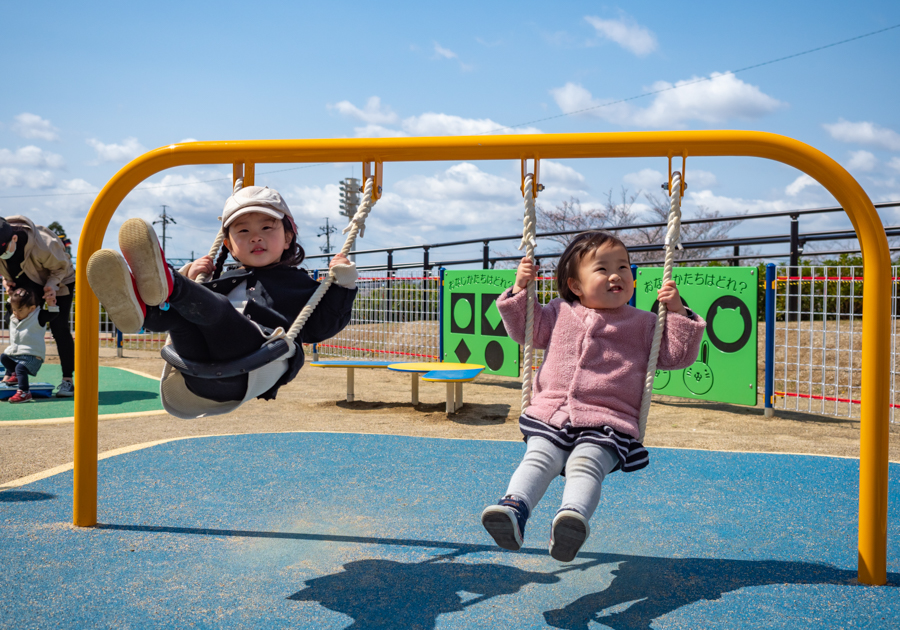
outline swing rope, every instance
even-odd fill
[[[536,299],[536,289],[534,280],[529,280],[526,290],[527,294],[525,340],[523,351],[523,365],[522,398],[521,407],[523,412],[530,405],[532,394],[533,372],[533,345],[534,307]],[[536,246],[536,217],[534,192],[534,177],[530,173],[525,176],[523,188],[525,210],[523,224],[523,236],[518,249],[525,249],[525,255],[534,263],[534,250]]]
[[[365,183],[363,193],[359,208],[341,234],[348,233],[340,254],[347,255],[354,246],[357,235],[362,239],[365,229],[365,221],[375,204],[376,200],[373,196],[374,184],[374,177],[368,177]],[[335,279],[334,271],[330,268],[327,276],[320,284],[313,295],[298,315],[285,337],[290,341],[294,341],[319,302]]]
[[[662,283],[671,280],[676,248],[683,249],[680,236],[681,219],[682,177],[680,172],[676,171],[672,173],[671,182],[669,186],[670,206],[665,243],[665,254],[663,276]],[[661,302],[658,309],[658,317],[654,333],[642,397],[639,419],[639,440],[643,442],[652,396],[652,392],[661,341],[666,322],[667,308]]]
[[[364,237],[365,227],[365,221],[375,204],[375,199],[373,198],[374,178],[370,176],[366,181],[360,206],[348,225],[342,232],[344,234],[348,233],[341,252],[346,256],[353,248],[357,236]],[[317,288],[313,295],[298,315],[285,336],[289,341],[294,341],[318,304],[335,279],[334,271],[329,268],[329,273]],[[213,259],[217,257],[225,237],[225,229],[221,226],[208,255]],[[243,178],[236,178],[233,193],[237,192],[243,188]],[[196,282],[204,282],[207,274],[201,274],[197,277]]]
[[[220,225],[219,229],[212,246],[209,251],[209,257],[214,260],[216,259],[223,244],[225,236],[224,228]],[[234,183],[233,194],[238,192],[243,186],[243,178],[237,178]],[[195,281],[199,283],[205,282],[208,274],[202,273],[197,276]]]

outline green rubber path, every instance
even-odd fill
[[[159,381],[114,367],[99,367],[99,415],[132,413],[162,410],[162,406],[159,396]],[[33,402],[16,404],[0,401],[0,422],[22,420],[39,420],[59,418],[69,418],[74,416],[74,398],[40,398],[36,397]],[[57,387],[62,378],[61,367],[57,365],[44,365],[31,382],[48,382]]]

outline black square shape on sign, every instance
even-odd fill
[[[487,312],[496,300],[502,294],[481,294],[481,335],[490,336],[509,337],[502,320],[499,321],[496,328],[492,326],[487,317]]]

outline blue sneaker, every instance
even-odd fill
[[[67,381],[63,380],[60,384],[57,389],[55,396],[59,398],[65,398],[74,397],[75,394],[74,389],[74,385],[71,381]]]
[[[590,529],[587,519],[577,511],[566,509],[560,509],[553,520],[551,528],[551,537],[549,547],[549,554],[555,559],[562,562],[571,562],[576,556],[578,552],[590,534]]]
[[[487,507],[482,513],[481,520],[483,525],[499,547],[510,550],[519,550],[524,542],[524,532],[526,523],[529,516],[529,511],[525,502],[510,496],[502,498],[497,505]]]

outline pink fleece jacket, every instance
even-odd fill
[[[529,416],[561,429],[567,418],[574,427],[596,427],[605,425],[639,439],[639,412],[656,318],[652,313],[626,305],[618,308],[597,310],[584,307],[579,301],[570,303],[558,297],[545,306],[535,303],[534,348],[545,350],[543,363],[536,373],[531,404],[526,410]],[[658,359],[658,369],[669,370],[686,368],[696,361],[706,323],[696,313],[693,320],[675,313],[668,313]],[[496,303],[509,336],[520,344],[524,344],[527,291],[521,291],[514,295],[507,291],[498,298]],[[569,413],[558,413],[561,408]]]

